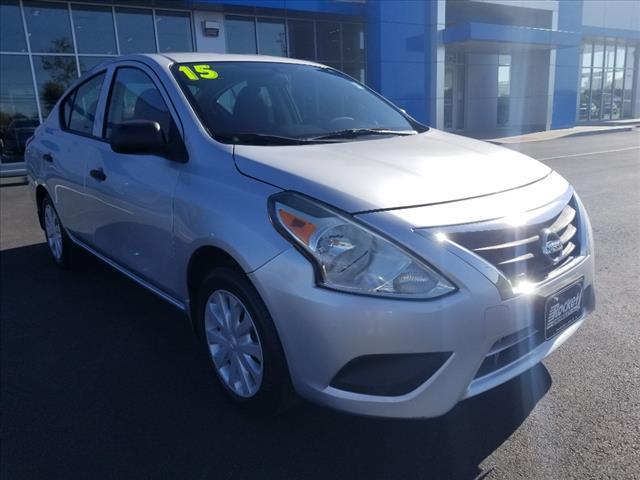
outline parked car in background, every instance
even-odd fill
[[[590,104],[585,103],[581,103],[579,112],[581,119],[596,118],[598,115],[599,110],[597,105],[592,102],[588,103]]]
[[[554,170],[520,153],[425,127],[357,81],[333,69],[310,62],[271,57],[179,53],[122,57],[89,71],[67,91],[28,146],[25,157],[39,217],[54,262],[66,268],[79,248],[87,250],[187,314],[209,359],[212,372],[230,398],[249,409],[272,411],[281,407],[293,392],[320,404],[358,414],[394,417],[430,417],[444,414],[459,401],[495,387],[534,366],[574,334],[594,307],[593,244],[588,215],[574,189]]]
[[[3,160],[9,161],[14,158],[21,158],[24,152],[27,140],[32,136],[39,124],[38,119],[20,118],[12,120],[5,128],[0,131],[0,155]]]

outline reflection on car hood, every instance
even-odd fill
[[[287,190],[298,191],[351,213],[440,203],[475,197],[513,189],[540,180],[551,172],[550,168],[535,160],[512,150],[468,138],[432,129],[424,133],[410,136],[377,138],[365,141],[287,146],[262,146],[236,145],[234,156],[239,172]]]

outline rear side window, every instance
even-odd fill
[[[63,118],[64,126],[70,131],[86,135],[92,135],[97,107],[102,87],[105,77],[104,72],[92,78],[81,85],[64,100],[63,105]]]
[[[172,127],[172,119],[168,108],[160,92],[148,75],[138,69],[124,67],[117,70],[111,93],[104,136],[109,139],[114,126],[127,121],[136,120],[148,120],[158,122],[165,134],[169,137]]]

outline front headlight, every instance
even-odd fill
[[[453,291],[457,288],[436,271],[410,255],[390,241],[334,210],[295,193],[285,192],[272,196],[269,201],[271,220],[278,230],[313,262],[319,283],[330,288],[347,292],[381,296],[418,299],[429,299],[438,297]]]

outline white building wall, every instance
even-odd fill
[[[467,56],[467,98],[465,112],[465,130],[469,132],[482,132],[494,129],[497,123],[497,88],[498,84],[497,55],[470,53]]]
[[[550,60],[551,50],[535,50],[523,52],[512,52],[511,57],[509,119],[506,125],[497,126],[498,92],[498,54],[467,53],[467,81],[465,113],[465,130],[471,134],[502,130],[512,133],[528,132],[534,130],[544,130],[548,123],[549,104],[552,98],[552,91],[549,87]]]
[[[550,50],[536,50],[527,52],[512,54],[510,113],[509,125],[540,129],[545,129],[547,124],[547,109],[549,101],[549,84]]]
[[[529,8],[556,11],[558,10],[558,0],[470,0],[475,2],[484,3],[489,3],[508,6]]]
[[[224,26],[224,15],[218,12],[202,11],[194,11],[193,14],[196,46],[196,50],[200,52],[221,53],[226,53],[226,46]],[[217,22],[220,29],[218,37],[213,37],[205,36],[204,34],[203,21],[208,21]]]
[[[636,0],[588,0],[583,2],[583,25],[606,28],[613,28],[633,30],[640,30],[640,3]]]

